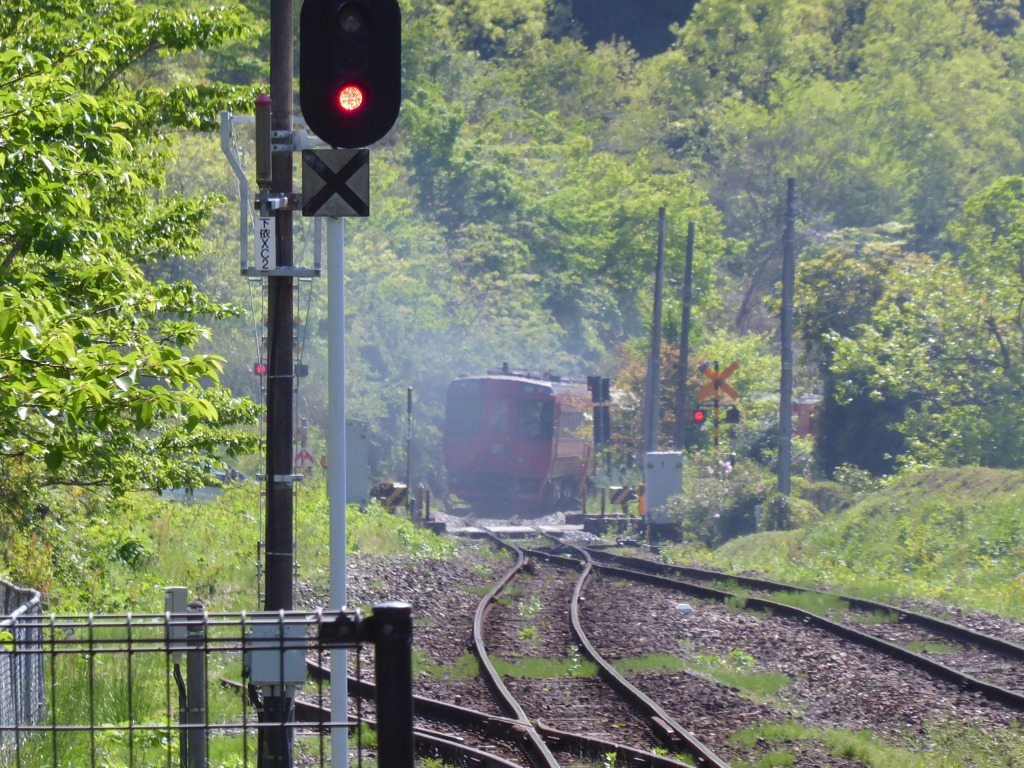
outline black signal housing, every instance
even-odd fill
[[[299,94],[301,112],[310,131],[334,148],[365,148],[385,137],[397,120],[401,104],[401,13],[398,0],[304,0],[300,16]]]

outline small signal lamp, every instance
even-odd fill
[[[704,424],[707,419],[707,412],[703,409],[696,409],[693,413],[692,417],[695,424],[699,426]]]
[[[338,98],[338,104],[343,111],[351,113],[360,108],[364,102],[364,94],[362,90],[359,86],[350,84],[345,86],[339,91]]]

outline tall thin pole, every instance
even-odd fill
[[[648,379],[645,436],[645,452],[656,451],[659,442],[660,420],[660,365],[662,330],[662,300],[664,277],[664,251],[666,210],[663,205],[659,210],[657,258],[655,282],[651,349],[648,370]]]
[[[406,505],[410,520],[415,519],[415,505],[416,501],[413,495],[412,476],[412,456],[413,434],[413,396],[414,388],[410,385],[407,389],[407,414],[406,437]]]
[[[779,414],[780,418],[778,464],[778,492],[787,497],[791,489],[792,426],[793,362],[792,330],[795,274],[795,179],[791,177],[787,179],[785,223],[783,238],[782,302],[781,325],[781,369]]]
[[[686,429],[688,424],[686,404],[687,394],[689,348],[692,301],[692,274],[695,239],[695,224],[692,220],[688,225],[688,230],[684,276],[682,292],[682,311],[680,335],[679,358],[677,369],[677,379],[678,383],[676,392],[674,446],[675,450],[682,450],[685,442]]]
[[[327,482],[328,486],[330,570],[330,606],[333,611],[347,608],[346,511],[347,489],[346,405],[345,392],[345,304],[344,289],[345,231],[343,218],[327,218],[328,279],[328,394],[329,398]],[[347,675],[339,674],[331,682],[331,721],[347,722],[348,687]],[[348,729],[342,725],[331,729],[331,768],[345,768],[348,764]],[[347,651],[339,648],[332,650],[332,667],[344,671],[347,667]]]
[[[265,609],[269,611],[290,610],[293,606],[293,446],[294,428],[293,405],[293,278],[289,275],[270,275],[268,279],[268,345],[266,487],[267,508],[265,541],[266,579]],[[290,133],[293,123],[293,8],[291,0],[272,0],[270,10],[270,67],[271,131]],[[288,768],[291,764],[292,729],[285,724],[293,720],[292,699],[285,686],[271,686],[264,699],[262,717],[265,722],[282,726],[261,729],[260,768]],[[275,209],[277,236],[277,267],[287,269],[293,266],[293,213],[285,206]],[[271,194],[276,197],[291,197],[293,190],[292,155],[290,151],[277,151],[272,156]]]
[[[271,275],[268,279],[268,324],[269,328],[267,402],[268,439],[266,449],[267,467],[266,610],[292,609],[293,549],[292,535],[293,493],[293,278],[289,275]],[[272,130],[290,132],[293,120],[292,93],[292,0],[274,0],[271,4],[271,68]],[[278,268],[290,268],[293,264],[292,212],[285,207],[276,210]],[[288,196],[292,194],[293,176],[291,151],[278,151],[272,157],[273,176],[271,194]]]

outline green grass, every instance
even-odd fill
[[[697,558],[702,562],[729,571],[756,571],[798,586],[829,586],[840,592],[890,603],[903,596],[966,606],[1024,620],[1024,518],[1018,512],[1024,505],[1024,471],[965,468],[924,471],[907,475],[876,491],[862,496],[859,502],[839,513],[820,517],[803,530],[760,533],[731,541],[714,552]],[[689,554],[693,550],[671,549],[664,556]]]
[[[519,603],[518,610],[520,617],[528,620],[543,610],[543,603],[534,595],[528,599]]]
[[[624,659],[615,662],[611,665],[620,673],[626,676],[643,672],[670,672],[683,670],[687,668],[686,662],[678,657],[664,654],[652,654],[643,657]]]
[[[864,625],[873,625],[898,622],[900,616],[897,612],[889,610],[880,610],[864,614],[852,613],[847,616],[847,620],[853,623]]]
[[[935,721],[925,727],[925,736],[921,741],[928,747],[920,752],[884,743],[868,731],[853,731],[845,729],[829,730],[810,728],[795,722],[762,724],[750,727],[733,735],[730,739],[734,744],[751,748],[768,744],[770,751],[765,755],[788,755],[786,748],[794,742],[813,741],[820,743],[834,756],[863,763],[870,768],[1010,768],[1024,761],[1024,735],[1019,726],[999,730],[985,729],[957,722]],[[783,762],[736,762],[732,768],[757,768],[764,765],[787,765]]]
[[[732,613],[737,613],[745,610],[748,600],[747,596],[741,595],[732,595],[724,599],[724,604],[728,611]]]
[[[55,727],[57,732],[27,739],[19,753],[21,766],[53,765],[55,759],[62,765],[105,765],[114,768],[131,765],[176,764],[179,749],[178,696],[172,678],[172,658],[161,652],[137,651],[131,654],[112,651],[126,646],[124,628],[98,628],[90,634],[60,638],[67,652],[45,657],[48,708],[42,725]],[[238,654],[211,653],[206,658],[207,692],[207,722],[242,724],[246,705],[241,692],[216,686],[217,677],[241,678],[241,660]],[[210,765],[241,766],[244,749],[254,758],[256,743],[255,732],[243,737],[239,728],[212,732],[207,740]],[[156,648],[152,641],[164,635],[162,625],[151,629],[133,628],[133,642],[140,648]],[[94,726],[93,732],[62,729],[82,725]]]
[[[422,675],[441,680],[471,679],[479,675],[479,662],[475,655],[470,653],[462,654],[457,660],[455,664],[450,666],[433,664],[427,660],[428,653],[424,651],[415,651],[413,661],[413,677]]]
[[[539,631],[537,627],[532,625],[521,628],[518,635],[521,640],[531,643],[535,643],[539,636]]]
[[[804,592],[783,591],[774,593],[769,597],[772,601],[800,609],[819,616],[838,619],[848,611],[849,607],[847,602],[840,597],[818,592]]]
[[[560,659],[556,658],[528,658],[511,661],[497,657],[490,657],[491,662],[498,674],[502,676],[531,679],[562,678],[568,677],[591,678],[597,676],[597,665],[574,652],[569,658]]]
[[[762,702],[768,701],[779,691],[791,683],[790,677],[782,673],[755,673],[756,661],[749,653],[740,649],[734,649],[725,657],[697,653],[685,662],[688,669],[711,678],[723,685],[737,689],[755,701]]]
[[[939,654],[956,652],[962,649],[958,646],[950,643],[931,641],[913,641],[907,645],[908,649],[916,653],[922,653]]]

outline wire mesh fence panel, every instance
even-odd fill
[[[41,669],[41,703],[33,718],[7,717],[8,700],[0,700],[0,765],[19,768],[172,766],[176,767],[330,765],[332,738],[346,739],[358,724],[347,713],[344,700],[334,703],[341,712],[332,712],[330,685],[322,676],[306,677],[307,664],[329,669],[332,652],[377,642],[377,608],[367,620],[347,611],[208,614],[200,610],[172,614],[60,616],[22,615],[11,621],[24,638],[0,655],[0,660]],[[411,642],[399,654],[411,656]]]
[[[19,725],[26,725],[38,722],[44,711],[43,672],[40,657],[15,654],[18,647],[29,647],[38,642],[38,631],[22,619],[38,617],[41,610],[41,595],[33,590],[19,588],[5,581],[0,580],[0,687],[0,762],[15,748],[15,742],[9,730]]]

